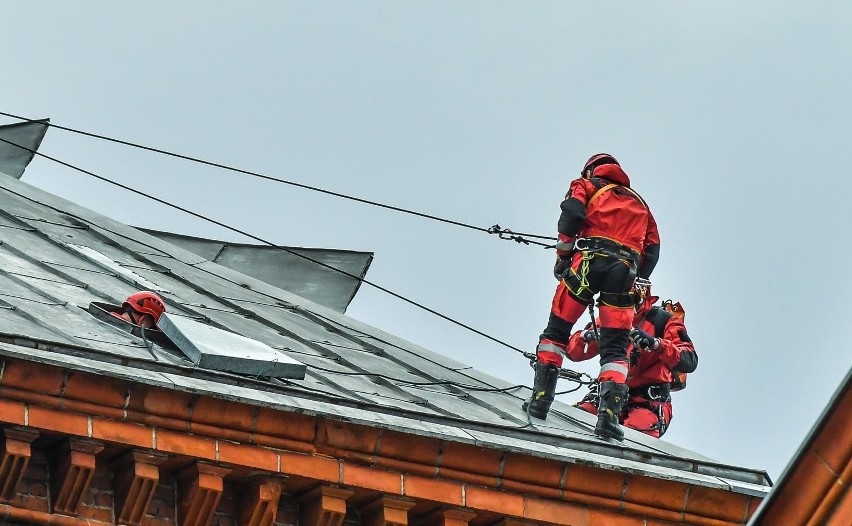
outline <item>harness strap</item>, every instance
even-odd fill
[[[597,190],[587,202],[586,207],[587,208],[602,194],[607,191],[616,187],[620,187],[626,190],[642,203],[645,208],[648,209],[648,205],[640,195],[630,187],[614,183],[610,183],[603,186]]]
[[[606,237],[581,237],[576,239],[574,246],[575,250],[606,256],[612,256],[622,260],[629,261],[631,266],[635,267],[641,259],[639,252],[625,245],[607,238]]]
[[[666,402],[671,400],[670,393],[670,388],[668,383],[660,383],[656,384],[652,384],[629,388],[629,396],[636,396],[641,397],[649,401],[653,401]]]
[[[620,186],[614,183],[610,183],[598,189],[592,196],[588,201],[586,207],[590,206],[600,195],[614,187]]]

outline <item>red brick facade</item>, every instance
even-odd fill
[[[0,381],[0,424],[4,430],[4,468],[0,468],[0,495],[13,498],[0,501],[0,520],[37,524],[105,524],[263,526],[274,524],[352,526],[423,524],[453,526],[505,524],[638,525],[693,524],[711,526],[745,524],[760,499],[726,491],[498,450],[211,398],[19,360],[4,359]]]

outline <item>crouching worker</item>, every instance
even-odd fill
[[[115,312],[111,312],[112,315],[122,319],[132,324],[145,328],[155,328],[161,316],[166,310],[165,304],[161,298],[155,293],[148,291],[141,291],[131,295],[123,302],[121,311]]]
[[[670,393],[685,386],[686,374],[696,370],[698,358],[684,324],[683,310],[679,303],[666,302],[661,306],[654,305],[659,298],[650,295],[650,281],[637,279],[633,289],[635,312],[628,350],[629,364],[627,379],[628,399],[619,416],[619,422],[628,427],[657,438],[661,437],[667,429],[673,416]],[[598,355],[598,339],[595,331],[590,324],[585,330],[575,332],[570,338],[567,353],[570,360],[580,362]],[[597,415],[599,404],[596,386],[575,406]]]

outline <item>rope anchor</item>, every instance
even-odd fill
[[[596,382],[590,375],[562,367],[559,367],[559,378],[560,378],[575,382],[581,385],[590,385]],[[528,352],[522,352],[523,356],[528,359],[532,368],[534,368],[535,364],[538,360],[536,354]],[[587,377],[587,381],[583,379]]]
[[[503,228],[498,224],[496,224],[485,230],[489,234],[497,234],[500,239],[513,241],[527,245],[539,245],[547,249],[555,248],[555,245],[551,245],[544,243],[527,239],[527,237],[534,237],[542,239],[547,239],[551,240],[556,238],[528,234],[515,234],[512,230]]]
[[[505,229],[501,228],[499,224],[496,224],[487,229],[488,234],[497,234],[500,239],[511,240],[528,245],[530,244],[530,241],[520,236],[514,235],[510,235],[514,233],[509,229]]]

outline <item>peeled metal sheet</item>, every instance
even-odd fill
[[[40,144],[47,130],[49,118],[42,121],[34,121],[0,126],[0,148],[0,172],[18,179],[22,177],[26,167],[32,159]]]
[[[154,236],[206,258],[214,262],[298,295],[339,312],[344,313],[357,292],[372,260],[373,253],[344,250],[286,247],[282,250],[277,247],[226,242],[145,229],[140,229]],[[316,261],[342,271],[338,272],[310,261]]]
[[[167,312],[161,316],[158,322],[158,327],[195,365],[208,369],[259,376],[294,379],[304,379],[307,366],[259,341],[234,333],[228,332],[181,316],[169,316]]]

